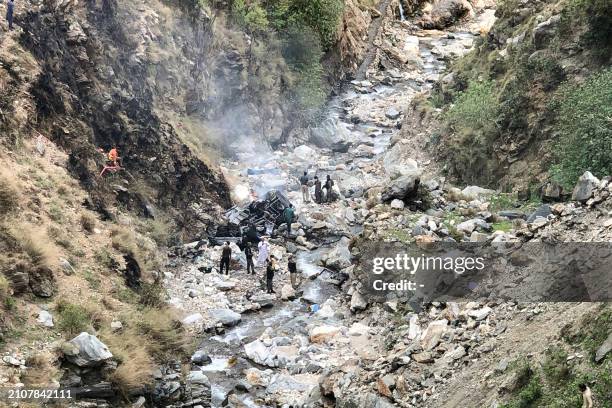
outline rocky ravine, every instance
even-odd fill
[[[285,264],[287,253],[297,253],[303,280],[296,293],[289,285],[286,273],[276,277],[277,296],[263,295],[260,280],[245,275],[243,255],[234,247],[234,269],[230,277],[204,273],[205,268],[218,265],[219,249],[189,245],[183,249],[188,255],[172,262],[173,270],[165,275],[173,303],[185,312],[185,324],[205,335],[199,351],[192,357],[192,371],[205,373],[210,380],[213,406],[408,406],[453,407],[468,400],[475,406],[490,406],[505,396],[508,362],[522,353],[543,351],[549,338],[566,323],[594,311],[599,305],[524,304],[491,302],[433,303],[416,313],[398,299],[370,305],[354,275],[353,255],[360,253],[354,237],[386,241],[434,241],[451,240],[509,242],[537,241],[551,237],[563,241],[610,241],[610,183],[586,177],[577,190],[574,203],[539,206],[499,205],[497,192],[473,186],[458,190],[436,174],[434,159],[422,155],[414,141],[399,139],[397,132],[405,103],[418,92],[427,91],[444,67],[444,60],[465,53],[492,13],[478,10],[475,19],[444,32],[422,30],[400,21],[386,21],[384,39],[377,52],[380,63],[370,68],[367,80],[353,82],[331,105],[327,131],[316,130],[304,139],[295,136],[290,145],[268,155],[244,156],[241,162],[226,162],[225,171],[238,189],[242,184],[257,192],[273,185],[286,186],[299,214],[292,239],[273,238],[273,252]],[[302,202],[296,178],[306,169],[311,176],[331,174],[339,184],[339,201],[321,206]],[[247,175],[242,161],[256,167],[280,169],[280,176]],[[539,341],[522,342],[525,325],[530,325]],[[301,143],[314,140],[323,148]],[[405,60],[394,59],[407,53],[411,56]],[[374,67],[386,66],[385,72]]]

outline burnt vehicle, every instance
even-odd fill
[[[283,211],[291,204],[289,200],[283,192],[279,190],[271,190],[266,193],[263,199],[253,201],[246,206],[234,206],[225,212],[226,224],[218,226],[215,235],[210,239],[212,245],[217,245],[225,241],[240,243],[247,242],[258,243],[262,235],[272,235],[277,227],[283,223]]]

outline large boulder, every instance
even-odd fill
[[[592,196],[594,191],[600,184],[600,180],[587,170],[579,179],[573,191],[572,198],[574,200],[582,202],[586,202]]]
[[[39,267],[29,271],[29,284],[30,288],[34,294],[39,297],[47,298],[53,296],[57,289],[56,281],[52,270],[47,267]]]
[[[466,0],[434,0],[428,13],[425,14],[421,22],[422,28],[433,29],[443,29],[450,26],[463,17],[473,12],[471,4]]]
[[[350,310],[354,312],[364,310],[367,308],[368,303],[367,301],[361,293],[357,290],[355,290],[352,295],[351,298],[350,306]]]
[[[398,199],[404,201],[412,197],[416,197],[420,180],[420,172],[416,171],[411,174],[404,175],[392,181],[384,187],[381,197],[383,202],[389,202],[395,199]]]
[[[284,300],[292,300],[296,298],[296,292],[294,288],[289,284],[286,284],[282,287],[281,292],[281,299]]]
[[[237,325],[241,320],[241,315],[235,312],[230,309],[213,309],[209,311],[209,316],[215,320],[221,323],[225,326],[231,327]]]
[[[98,366],[102,364],[113,357],[107,346],[96,337],[85,332],[83,332],[76,337],[68,342],[67,347],[63,347],[65,357],[70,362],[80,367],[91,367]]]
[[[343,239],[328,253],[324,259],[325,266],[331,269],[340,270],[351,266],[351,254],[349,249],[347,240]]]
[[[595,361],[598,363],[603,360],[606,355],[611,351],[612,351],[612,333],[611,331],[609,335],[607,338],[603,343],[597,350],[595,356]]]
[[[461,194],[465,200],[469,201],[478,199],[484,197],[490,196],[496,193],[494,190],[487,189],[477,186],[469,186],[464,188],[461,192]]]
[[[300,145],[294,149],[294,155],[298,158],[304,161],[308,161],[315,157],[315,150],[310,147],[306,145]]]

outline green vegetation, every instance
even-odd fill
[[[489,200],[490,204],[489,206],[489,210],[496,212],[503,210],[507,210],[516,208],[517,198],[515,194],[510,194],[503,193],[497,194],[491,196]]]
[[[513,223],[510,221],[500,221],[502,222],[497,222],[492,224],[493,231],[498,231],[509,232],[513,227]]]
[[[100,288],[101,282],[100,278],[93,272],[91,270],[87,269],[84,272],[84,278],[88,283],[91,289],[93,290],[97,290]]]
[[[83,331],[86,331],[91,324],[92,320],[92,315],[86,308],[80,305],[72,304],[61,300],[56,304],[56,309],[58,316],[58,328],[69,337],[76,335]]]
[[[609,39],[612,38],[612,14],[610,11],[610,4],[608,0],[569,0],[568,5],[562,12],[562,24],[560,28],[560,35],[564,38],[568,38],[575,32],[576,20],[587,27],[581,35],[580,40],[582,46],[589,50],[593,57],[602,64],[609,63],[612,53],[612,44]]]
[[[254,92],[270,93],[265,84],[274,81],[281,74],[286,85],[282,95],[288,102],[297,122],[313,123],[317,119],[319,111],[326,99],[330,89],[325,79],[325,71],[321,63],[324,53],[332,48],[337,38],[337,32],[344,5],[343,0],[233,0],[231,4],[231,14],[235,23],[255,37],[250,47],[250,58],[262,65],[274,65],[269,67],[275,78],[268,78],[265,70],[259,70],[249,82]],[[276,55],[280,55],[282,61],[276,61]]]
[[[114,259],[113,259],[111,254],[107,248],[101,247],[95,251],[94,256],[95,261],[102,267],[106,269],[111,269],[114,267],[115,263]]]
[[[593,359],[595,351],[609,335],[609,330],[612,325],[612,309],[608,306],[602,305],[601,309],[596,313],[588,315],[577,327],[569,326],[565,329],[562,338],[569,346],[562,344],[549,348],[540,364],[530,361],[522,361],[515,366],[516,386],[511,392],[508,402],[499,408],[571,408],[581,406],[582,401],[581,393],[579,389],[579,384],[588,384],[593,393],[594,402],[596,407],[612,408],[612,359],[609,355],[601,363],[595,363]],[[588,359],[575,358],[568,360],[568,355],[566,348],[588,352]]]
[[[553,11],[546,2],[529,4],[532,13],[516,13],[525,3],[518,0],[503,0],[498,3],[496,14],[499,18],[488,35],[477,40],[473,51],[451,64],[452,80],[438,85],[427,104],[444,108],[443,136],[449,172],[468,183],[496,184],[502,176],[511,183],[518,182],[521,186],[542,180],[545,171],[566,187],[573,186],[578,176],[587,169],[599,176],[609,174],[612,169],[612,138],[610,130],[611,82],[609,63],[612,56],[612,17],[608,0],[566,0],[559,2]],[[560,20],[553,20],[547,32],[534,41],[535,26],[555,15],[560,16]],[[590,79],[582,83],[583,78],[590,75]],[[521,165],[511,166],[519,161]]]
[[[556,179],[563,185],[570,188],[584,171],[589,170],[595,175],[601,177],[612,173],[612,69],[608,69],[591,77],[583,85],[576,85],[568,84],[560,90],[554,105],[557,111],[559,138],[555,147],[558,161],[552,171]]]
[[[140,296],[139,303],[147,307],[159,308],[165,305],[165,298],[166,293],[164,287],[160,284],[143,282],[141,286],[139,294]]]
[[[497,111],[497,101],[494,92],[494,83],[491,81],[471,81],[465,91],[458,93],[454,103],[446,113],[447,123],[453,128],[457,130],[477,130],[492,131],[495,125],[494,121]]]

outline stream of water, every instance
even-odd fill
[[[404,108],[415,93],[429,89],[445,67],[444,54],[464,53],[472,44],[473,36],[465,32],[457,32],[450,35],[422,32],[418,36],[406,33],[405,45],[418,51],[418,59],[405,67],[405,71],[385,74],[398,77],[391,84],[375,83],[367,92],[359,91],[369,84],[347,86],[345,91],[330,102],[327,119],[323,124],[331,129],[328,133],[332,141],[352,142],[352,147],[364,144],[372,147],[374,155],[357,157],[353,148],[344,153],[334,153],[331,157],[332,165],[345,164],[347,170],[334,172],[336,179],[343,180],[351,177],[351,169],[372,162],[388,149],[391,138],[398,132],[397,128],[382,123],[373,115],[363,115],[357,124],[347,112],[346,106],[364,106],[379,107],[383,110],[391,107]],[[240,323],[221,334],[214,334],[202,339],[201,347],[212,357],[212,362],[201,368],[211,381],[213,406],[219,406],[244,378],[244,370],[252,367],[267,369],[242,357],[245,345],[257,339],[267,330],[272,330],[275,336],[293,337],[302,333],[307,322],[319,322],[328,324],[336,318],[328,313],[312,312],[312,304],[320,305],[337,295],[341,289],[333,283],[332,275],[317,264],[323,252],[330,247],[325,245],[314,251],[298,253],[298,268],[302,275],[301,295],[298,299],[290,301],[273,301],[271,306],[254,313],[244,314]],[[241,402],[248,407],[262,406],[255,403],[251,394],[245,392],[239,396]],[[241,162],[253,163],[262,158],[260,154],[242,153]],[[274,161],[279,157],[272,154],[260,163],[270,167],[283,167]],[[275,187],[286,183],[282,175],[274,175]],[[292,167],[290,162],[288,171],[296,174],[301,172],[303,168]],[[400,2],[401,19],[404,19],[402,6]],[[359,233],[361,227],[355,227],[354,232]],[[265,189],[272,186],[259,186]]]

